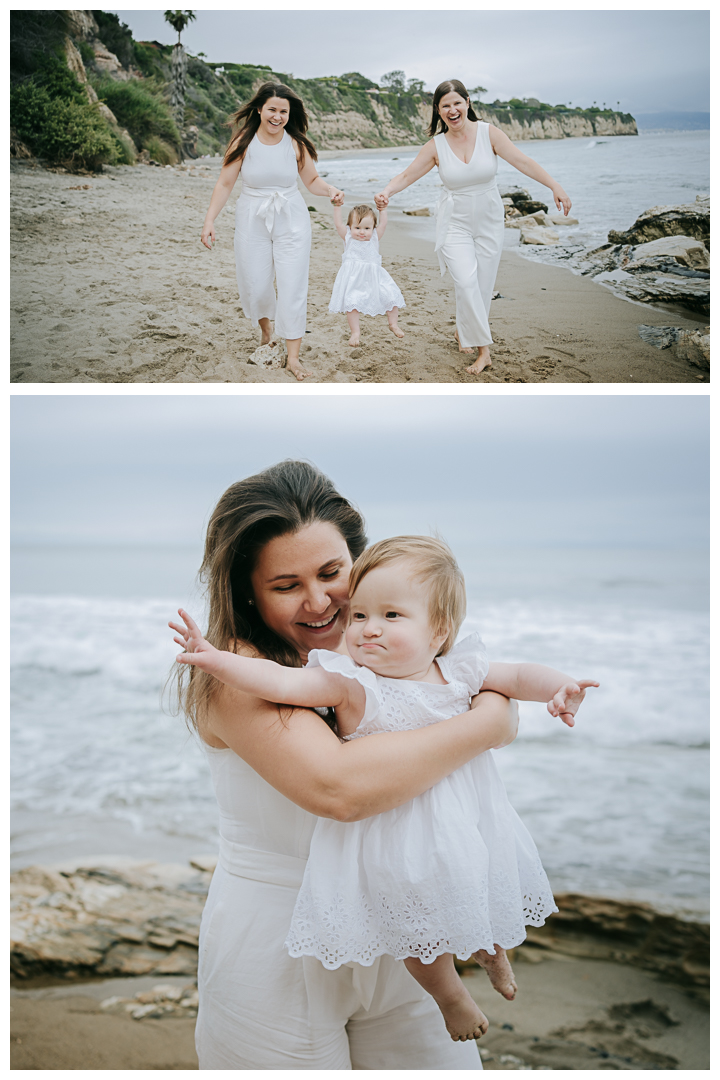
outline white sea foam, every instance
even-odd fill
[[[541,590],[521,601],[472,597],[466,629],[480,630],[493,660],[534,660],[601,682],[601,689],[590,691],[572,731],[548,715],[543,704],[522,704],[520,738],[496,756],[513,802],[533,833],[555,886],[586,891],[701,899],[707,890],[707,677],[708,621],[701,605],[664,607],[652,591],[646,605],[638,603],[632,567],[617,566],[617,584],[609,597],[547,602]],[[140,839],[151,834],[184,843],[188,852],[215,848],[216,810],[204,754],[181,720],[162,710],[161,692],[177,649],[165,624],[174,611],[171,601],[24,595],[12,599],[13,805],[22,828],[21,861],[79,819],[98,822],[96,852],[104,849],[103,821],[121,823]],[[496,583],[495,592],[510,591],[508,581]]]

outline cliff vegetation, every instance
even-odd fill
[[[178,130],[169,107],[172,47],[158,42],[139,42],[116,15],[102,11],[22,11],[11,12],[11,154],[17,157],[37,156],[53,165],[82,171],[97,169],[103,164],[132,164],[138,159],[162,164],[222,151],[229,137],[228,118],[268,79],[286,83],[302,97],[310,120],[309,134],[319,149],[345,149],[418,144],[424,140],[433,98],[418,78],[407,79],[402,71],[389,72],[378,84],[358,72],[305,80],[263,65],[208,63],[203,54],[188,57],[188,74],[183,131]],[[479,87],[473,94],[476,112],[517,140],[599,135],[635,135],[638,131],[633,116],[608,109],[553,106],[529,99],[488,104],[478,100]]]

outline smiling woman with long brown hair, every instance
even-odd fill
[[[470,711],[424,728],[342,742],[326,719],[308,709],[281,706],[229,688],[198,669],[182,669],[181,704],[205,745],[220,810],[220,852],[200,930],[198,985],[200,1001],[196,1038],[200,1069],[478,1069],[482,1065],[473,1042],[452,1042],[433,1000],[392,956],[380,956],[368,967],[350,963],[330,972],[315,958],[292,959],[284,947],[317,816],[346,821],[363,819],[407,802],[480,753],[514,739],[517,713],[504,697],[489,692],[479,695]],[[343,650],[350,568],[366,544],[363,518],[322,473],[305,462],[285,461],[229,487],[210,518],[201,575],[209,590],[208,639],[218,647],[296,667],[305,663],[311,649]]]
[[[297,187],[298,174],[309,191],[342,202],[342,193],[319,177],[316,168],[317,152],[307,136],[308,120],[301,98],[291,89],[281,83],[265,82],[252,99],[230,118],[236,129],[227,148],[221,173],[212,195],[201,236],[202,243],[210,249],[215,240],[215,220],[228,199],[239,175],[242,180],[242,191],[236,207],[235,255],[239,294],[245,316],[262,328],[262,345],[272,342],[274,320],[277,335],[287,340],[287,366],[299,381],[311,374],[299,362],[300,347],[306,328],[307,299],[311,232],[310,215]],[[277,299],[272,279],[277,280]]]
[[[391,180],[374,199],[379,209],[386,209],[390,197],[408,187],[437,166],[443,186],[437,214],[436,250],[442,274],[448,269],[455,285],[456,303],[456,339],[461,352],[472,353],[477,349],[477,359],[465,370],[474,375],[491,366],[489,347],[492,341],[489,324],[489,309],[503,245],[504,212],[496,181],[498,158],[502,158],[521,172],[550,188],[557,208],[568,214],[572,203],[561,186],[538,164],[515,147],[508,137],[494,125],[480,120],[474,112],[467,90],[459,80],[448,80],[437,87],[434,93],[432,115],[427,132],[430,138],[410,166]]]

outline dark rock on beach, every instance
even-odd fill
[[[695,203],[672,206],[658,206],[645,211],[626,232],[611,230],[608,235],[608,242],[612,244],[641,244],[661,237],[679,235],[688,236],[703,241],[709,249],[710,243],[710,212],[709,197],[697,196]]]

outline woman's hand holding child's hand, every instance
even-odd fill
[[[175,642],[184,647],[185,651],[175,658],[178,663],[191,664],[211,673],[216,665],[218,659],[222,654],[204,639],[196,623],[182,608],[178,612],[186,626],[184,626],[169,621],[168,626],[176,632]]]
[[[586,689],[590,687],[599,687],[599,682],[587,680],[576,683],[570,682],[561,687],[547,705],[548,710],[552,716],[559,717],[568,727],[573,727],[575,723],[574,717],[585,696]]]

